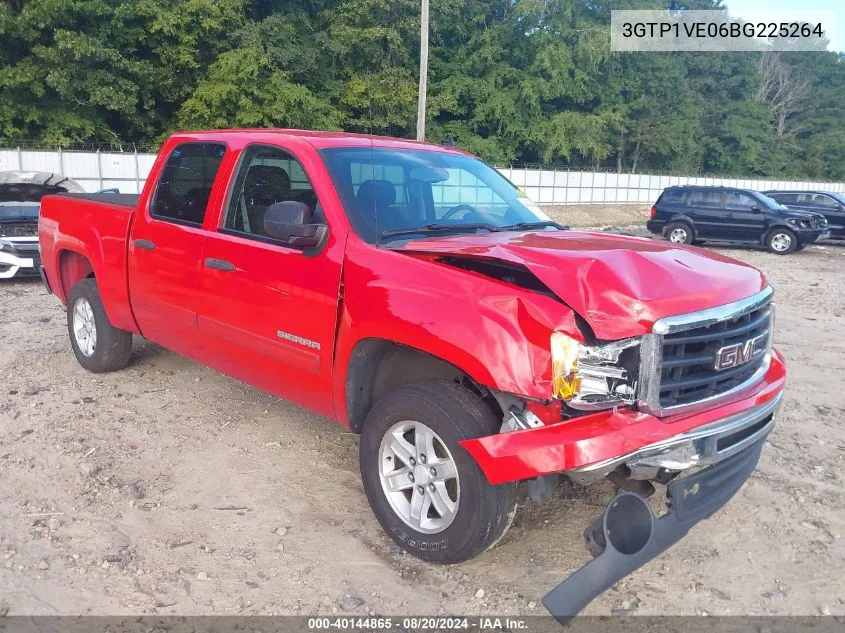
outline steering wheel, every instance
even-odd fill
[[[473,214],[478,214],[477,210],[470,204],[463,203],[457,205],[446,212],[441,218],[441,220],[445,220],[449,219],[456,214],[461,211],[467,211]]]

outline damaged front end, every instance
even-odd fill
[[[610,502],[603,514],[584,531],[588,549],[594,558],[549,592],[543,599],[544,606],[562,624],[575,616],[595,598],[617,582],[666,550],[683,538],[694,525],[710,516],[730,500],[743,485],[756,467],[760,457],[764,439],[759,437],[754,443],[724,460],[697,472],[672,479],[666,486],[666,513],[657,518],[643,495],[626,491],[618,493]]]
[[[779,389],[771,399],[718,420],[692,429],[619,456],[556,473],[538,476],[527,481],[529,496],[536,501],[549,500],[562,475],[582,484],[591,484],[605,478],[614,484],[617,491],[602,515],[591,522],[584,532],[585,544],[593,559],[577,570],[544,597],[543,604],[559,622],[565,623],[611,586],[681,540],[696,524],[710,516],[730,500],[756,468],[765,439],[774,427],[775,415],[781,403],[783,393]],[[547,428],[541,418],[528,407],[522,409],[512,406],[499,437],[530,436]],[[660,486],[665,494],[656,495],[656,486]]]

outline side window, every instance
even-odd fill
[[[659,202],[662,204],[681,206],[684,204],[684,199],[687,192],[681,189],[672,189],[668,190],[665,190],[661,196]]]
[[[163,167],[155,194],[150,206],[150,214],[159,219],[195,225],[202,225],[213,184],[226,149],[226,145],[213,143],[183,143],[174,148]]]
[[[725,208],[729,210],[750,211],[753,206],[760,206],[760,203],[758,202],[750,196],[740,192],[732,191],[726,193],[725,204]]]
[[[701,190],[693,192],[690,197],[689,206],[703,208],[720,208],[721,204],[721,191]]]
[[[819,194],[812,195],[812,202],[814,206],[821,208],[830,209],[834,209],[838,207],[838,204],[834,200],[827,196]]]
[[[768,196],[774,199],[778,202],[784,205],[792,205],[797,204],[799,196],[796,194],[776,194]]]
[[[295,201],[308,205],[313,212],[313,223],[325,224],[325,219],[319,206],[316,193],[300,163],[292,156],[280,148],[265,146],[250,146],[245,149],[240,161],[236,178],[228,199],[223,228],[232,231],[265,238],[269,237],[264,228],[264,217],[270,206],[278,202]]]

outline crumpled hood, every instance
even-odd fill
[[[780,210],[779,212],[783,218],[807,219],[814,218],[820,221],[825,221],[825,215],[816,212],[791,209],[785,210]]]
[[[765,288],[767,283],[762,273],[749,265],[702,249],[643,238],[572,231],[541,232],[526,233],[509,232],[453,236],[411,241],[396,250],[497,260],[525,266],[562,300],[589,323],[598,339],[616,339],[648,333],[657,319],[713,307],[746,298]]]

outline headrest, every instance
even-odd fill
[[[383,207],[388,206],[394,203],[396,199],[396,191],[394,185],[390,182],[386,180],[371,180],[373,179],[362,182],[356,195],[356,200],[363,206],[370,206]]]
[[[247,173],[244,188],[254,190],[258,188],[286,192],[290,190],[290,179],[286,171],[281,167],[270,165],[253,165]]]

